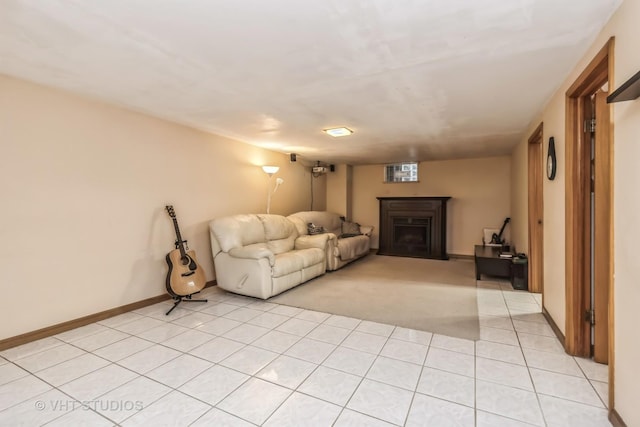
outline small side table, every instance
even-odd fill
[[[506,278],[512,281],[512,258],[504,258],[500,257],[501,247],[491,246],[475,245],[474,250],[474,255],[476,275],[476,280],[480,280],[482,274]]]

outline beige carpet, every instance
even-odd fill
[[[479,339],[479,332],[474,265],[471,260],[452,260],[446,261],[384,256],[372,254],[337,271],[326,274],[270,299],[270,302],[416,329],[457,337],[475,340]]]

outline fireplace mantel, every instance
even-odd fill
[[[447,216],[446,209],[447,201],[452,197],[378,197],[380,205],[380,238],[378,254],[387,255],[440,259],[444,260],[448,259],[446,248],[446,220]]]

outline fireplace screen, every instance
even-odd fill
[[[392,241],[396,248],[409,252],[416,249],[421,250],[425,250],[431,246],[431,218],[403,218],[395,217],[393,221]]]

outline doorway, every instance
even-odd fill
[[[612,127],[610,121],[610,107],[606,102],[607,93],[601,88],[612,87],[613,37],[599,52],[566,93],[566,132],[565,136],[566,200],[565,210],[566,250],[566,308],[565,349],[570,354],[583,357],[593,357],[596,362],[609,363],[609,408],[613,408],[613,333],[612,312],[613,252],[612,177],[613,173],[612,156]]]

